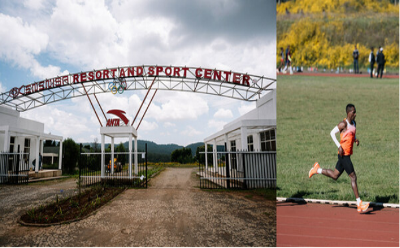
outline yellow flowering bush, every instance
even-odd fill
[[[379,45],[383,45],[387,67],[399,68],[399,39],[395,37],[398,33],[398,20],[399,6],[392,4],[387,0],[378,1],[368,0],[322,0],[318,1],[306,0],[297,0],[277,4],[277,24],[282,21],[282,25],[277,25],[277,54],[282,46],[285,52],[286,48],[290,47],[293,66],[316,66],[331,69],[342,67],[352,68],[353,62],[353,51],[356,45],[359,52],[359,67],[369,67],[370,45],[374,46],[374,54],[376,54]],[[382,12],[377,15],[366,15],[362,13],[373,12]],[[277,64],[280,65],[280,56],[277,56]],[[286,8],[290,11],[290,15],[285,14]],[[291,14],[302,12],[307,14],[303,14]],[[390,15],[385,13],[395,13]]]

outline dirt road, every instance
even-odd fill
[[[198,181],[193,168],[168,168],[151,181],[148,189],[129,189],[118,196],[111,202],[102,208],[94,215],[82,221],[65,225],[40,228],[20,226],[16,221],[19,216],[33,205],[37,205],[49,198],[63,187],[64,194],[72,192],[76,186],[72,180],[56,183],[49,183],[31,186],[0,186],[0,246],[7,246],[276,246],[276,218],[275,201],[269,202],[263,198],[255,196],[249,197],[247,191],[235,192],[205,191],[198,188]],[[35,198],[25,191],[36,189]]]

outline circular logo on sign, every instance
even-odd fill
[[[19,88],[18,87],[14,87],[14,88],[10,90],[9,95],[14,98],[16,98],[19,94]]]

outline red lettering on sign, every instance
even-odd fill
[[[66,76],[63,76],[62,79],[63,84],[65,85],[69,83],[69,81],[68,83],[69,78],[66,74]]]
[[[56,85],[59,86],[63,85],[62,84],[61,79],[60,77],[56,77],[58,78],[54,78],[56,79],[54,80]]]
[[[143,67],[139,67],[135,68],[137,69],[137,76],[142,76],[143,74]]]
[[[102,77],[102,75],[101,71],[96,71],[96,75],[95,73],[96,77],[96,79],[101,79]]]
[[[186,78],[187,72],[189,69],[190,68],[185,67],[183,68],[182,68],[184,72],[183,77]]]
[[[214,70],[213,79],[213,80],[217,80],[215,79],[221,80],[221,71]]]
[[[127,70],[128,74],[128,77],[132,77],[135,76],[134,71],[134,67],[132,67],[128,68],[128,72]]]
[[[103,70],[103,79],[107,79],[105,78],[109,79],[109,70]]]
[[[81,82],[87,81],[86,80],[86,73],[81,73],[80,76]]]
[[[240,74],[234,73],[233,72],[233,77],[232,82],[235,83],[239,84],[240,82]]]
[[[79,81],[79,75],[78,74],[74,74],[73,77],[73,83],[78,83]]]
[[[225,81],[229,82],[227,81],[229,81],[229,77],[231,74],[231,72],[224,71],[225,77]]]
[[[42,81],[40,82],[39,83],[39,90],[43,90],[44,88],[44,82]]]
[[[175,67],[174,70],[174,75],[172,76],[176,76],[180,77],[180,68],[179,67]]]
[[[121,77],[125,77],[125,70],[121,68],[119,76],[121,79]]]
[[[172,72],[172,71],[171,67],[166,67],[165,70],[165,74],[168,76],[170,76]]]
[[[54,82],[55,81],[46,79],[46,83],[48,88],[53,88],[54,86]]]
[[[204,78],[207,79],[211,79],[211,71],[213,71],[209,69],[205,69],[204,72]]]
[[[154,75],[154,67],[149,67],[148,70],[149,70],[148,75]]]
[[[197,68],[195,72],[195,74],[197,78],[201,78],[202,76],[203,75],[199,73],[203,71],[202,70],[201,68]]]
[[[163,67],[161,67],[157,66],[156,69],[156,76],[160,75],[158,74],[163,71]]]
[[[115,78],[115,72],[118,70],[116,69],[111,69],[112,73],[112,78]]]
[[[248,75],[243,75],[243,77],[242,84],[245,85],[250,86],[249,79],[250,81],[250,76]]]
[[[88,73],[88,80],[91,81],[94,79],[94,72],[92,71]]]

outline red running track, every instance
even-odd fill
[[[376,207],[370,207],[366,213],[362,214],[358,213],[355,206],[345,206],[322,204],[305,203],[277,202],[277,246],[317,246],[321,247],[325,246],[366,247],[387,247],[391,246],[395,247],[399,247],[399,209]]]

